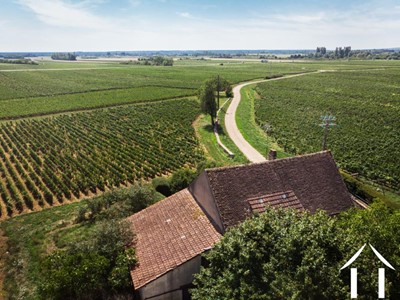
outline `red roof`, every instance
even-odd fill
[[[132,222],[133,230],[136,235],[135,242],[136,253],[138,260],[138,264],[131,272],[135,290],[143,286],[194,257],[200,254],[220,240],[221,236],[215,229],[187,189],[185,189],[139,212],[128,218],[128,221]]]

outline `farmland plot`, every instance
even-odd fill
[[[309,153],[321,150],[322,146],[323,129],[319,126],[321,122],[320,115],[331,114],[336,116],[338,125],[330,130],[328,141],[328,146],[333,152],[335,158],[341,167],[348,171],[362,175],[398,190],[400,189],[400,69],[393,68],[385,70],[368,70],[353,72],[352,71],[319,74],[260,84],[257,89],[262,99],[255,101],[256,121],[265,128],[270,128],[269,132],[285,150],[294,154]]]
[[[110,188],[132,183],[142,179],[148,179],[174,171],[186,165],[193,165],[201,159],[203,155],[199,147],[191,124],[199,112],[197,102],[192,100],[173,100],[167,102],[107,109],[83,113],[68,114],[38,119],[32,119],[3,123],[0,127],[0,200],[2,217],[15,215],[25,211],[31,211],[80,198]]]

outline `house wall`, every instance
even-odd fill
[[[217,208],[215,202],[212,192],[210,188],[206,171],[204,171],[188,188],[194,197],[196,201],[206,214],[209,218],[218,232],[222,234],[224,233],[224,228]]]
[[[182,296],[182,287],[186,286],[192,283],[194,276],[192,276],[200,271],[201,261],[201,255],[199,255],[172,270],[160,277],[141,288],[138,291],[141,300],[151,299],[152,300],[185,300]]]

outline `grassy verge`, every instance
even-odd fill
[[[283,149],[277,144],[273,138],[269,136],[256,124],[254,110],[254,102],[259,100],[258,96],[254,89],[254,85],[250,85],[245,87],[241,89],[241,100],[239,104],[238,108],[236,112],[236,122],[239,129],[244,138],[259,152],[263,155],[267,155],[270,149],[275,149],[278,153],[278,158],[289,157],[291,155],[283,151]]]
[[[202,114],[196,120],[193,125],[195,129],[197,137],[204,150],[205,155],[208,160],[212,160],[222,165],[231,165],[244,163],[248,162],[244,156],[225,133],[224,126],[224,111],[221,110],[220,119],[220,127],[221,127],[219,132],[221,141],[235,154],[235,158],[230,158],[218,144],[210,121],[210,116]],[[224,103],[227,99],[222,98],[220,103]]]

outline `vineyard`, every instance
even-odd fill
[[[11,216],[74,200],[124,184],[130,184],[138,180],[151,178],[174,171],[186,165],[193,165],[204,156],[199,147],[191,124],[199,112],[197,102],[193,100],[172,100],[166,102],[142,105],[133,105],[120,108],[113,108],[82,113],[58,115],[60,116],[6,122],[0,125],[0,195],[1,217]]]
[[[2,70],[3,66],[0,63],[0,119],[7,119],[59,112],[110,106],[122,104],[165,99],[192,95],[196,95],[197,90],[204,81],[219,74],[233,83],[264,77],[271,74],[279,74],[315,70],[315,66],[295,63],[276,63],[273,67],[260,63],[225,63],[221,65],[217,63],[197,65],[192,61],[193,65],[179,65],[171,67],[167,67],[124,65],[113,63],[114,67],[108,66],[104,67],[102,63],[93,68],[93,63],[88,64],[88,69],[83,68],[87,63],[69,63],[69,69],[56,69],[57,63],[49,65],[55,69],[40,69],[41,65],[29,70]]]
[[[367,70],[314,74],[306,76],[284,80],[265,83],[258,85],[257,92],[261,95],[261,99],[255,101],[256,121],[271,134],[286,151],[294,154],[309,153],[322,150],[323,130],[320,126],[322,115],[331,114],[336,117],[338,125],[330,130],[328,141],[328,146],[332,151],[337,162],[344,169],[398,190],[400,189],[400,165],[399,161],[400,153],[400,69],[392,69],[383,70]]]

